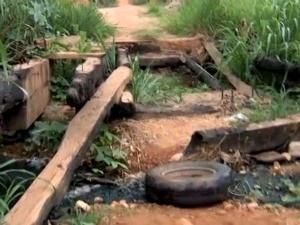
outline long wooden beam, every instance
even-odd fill
[[[89,149],[94,139],[99,132],[101,123],[115,102],[118,102],[126,85],[132,79],[132,70],[126,67],[118,67],[111,75],[98,89],[92,98],[79,112],[70,123],[65,134],[62,142],[56,154],[46,167],[27,190],[21,198],[8,214],[4,217],[4,224],[11,225],[38,225],[43,224],[53,206],[59,203],[67,189],[75,170],[79,165],[84,155]]]
[[[255,99],[259,99],[259,97],[255,89],[249,85],[245,83],[233,74],[229,67],[226,65],[224,65],[221,53],[218,51],[216,47],[212,41],[204,41],[204,45],[206,50],[213,60],[220,70],[227,78],[234,88],[242,94],[246,95],[247,97],[251,97]]]

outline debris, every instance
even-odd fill
[[[75,208],[77,208],[81,209],[86,212],[90,211],[91,210],[91,206],[84,202],[85,201],[79,200],[78,200],[75,205]]]
[[[246,123],[244,122],[249,122],[249,118],[243,114],[242,113],[239,113],[235,114],[228,118],[229,121],[232,122],[242,122]]]

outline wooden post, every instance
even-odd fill
[[[43,112],[50,100],[50,79],[51,73],[48,59],[39,59],[35,60],[32,60],[28,63],[21,64],[14,67],[14,72],[20,74],[21,86],[28,93],[27,101],[3,114],[3,119],[6,130],[10,131],[21,130],[25,130],[29,128]]]
[[[118,67],[111,75],[98,89],[92,98],[79,112],[70,123],[59,148],[56,154],[46,167],[35,180],[17,203],[6,216],[4,219],[4,224],[11,225],[38,225],[43,224],[53,206],[60,202],[67,189],[72,177],[73,173],[80,163],[84,155],[89,149],[94,139],[99,132],[101,123],[115,102],[118,102],[126,85],[132,79],[132,70],[126,67]]]

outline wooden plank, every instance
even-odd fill
[[[75,107],[77,112],[81,109],[84,105],[93,95],[97,89],[104,79],[104,73],[106,69],[103,63],[103,59],[97,58],[89,58],[82,64],[77,66],[76,70],[67,92],[66,97],[66,101],[69,106]]]
[[[48,56],[45,56],[49,59],[55,60],[62,59],[82,59],[92,57],[97,57],[99,58],[105,56],[105,53],[103,52],[93,52],[83,53],[72,51],[63,51],[59,52],[52,54]]]
[[[110,110],[114,103],[119,100],[126,85],[132,78],[132,70],[126,67],[118,67],[111,75],[98,89],[92,98],[70,122],[61,144],[56,154],[46,167],[28,189],[17,203],[4,218],[4,223],[8,225],[41,225],[47,217],[52,207],[60,202],[63,196],[66,191],[75,170],[80,163],[84,155],[89,149],[94,139],[99,132],[101,123],[106,115]]]
[[[180,38],[164,38],[152,39],[136,40],[131,38],[129,39],[117,39],[113,40],[113,38],[109,39],[105,41],[105,46],[108,47],[114,44],[118,47],[128,47],[130,54],[139,52],[142,53],[148,52],[173,51],[173,53],[183,53],[191,56],[196,59],[200,62],[204,62],[207,58],[207,53],[203,44],[203,35],[199,35],[194,37]],[[52,44],[56,42],[71,47],[73,53],[63,52],[54,54],[48,57],[51,59],[62,59],[60,58],[73,59],[82,58],[86,57],[86,54],[90,57],[98,57],[92,54],[101,54],[102,51],[99,44],[93,43],[91,52],[81,55],[76,51],[78,42],[80,41],[80,36],[70,36],[68,37],[64,37],[53,39],[54,38],[42,39],[38,39],[34,41],[36,45],[47,50],[51,49]]]
[[[251,97],[255,99],[259,99],[259,97],[255,89],[249,85],[245,83],[235,76],[227,65],[224,65],[221,54],[217,49],[212,41],[205,41],[204,44],[206,50],[222,73],[226,76],[229,82],[242,94],[246,95],[247,97]]]
[[[185,155],[190,155],[196,153],[201,150],[201,147],[208,145],[208,146],[220,148],[222,151],[237,150],[243,153],[256,153],[268,150],[281,150],[287,147],[288,143],[292,140],[299,140],[300,136],[300,114],[296,114],[285,118],[277,119],[273,121],[267,121],[255,124],[251,124],[245,127],[237,128],[230,127],[218,129],[200,131],[196,131],[192,136],[190,142],[184,152]]]
[[[21,64],[14,67],[14,71],[20,75],[21,85],[22,88],[25,89],[28,95],[27,101],[18,106],[13,108],[9,110],[3,114],[3,118],[4,126],[7,131],[24,130],[28,129],[40,115],[41,115],[48,104],[50,99],[50,79],[51,73],[50,69],[49,60],[45,59],[40,59],[36,60],[32,60],[28,63]]]

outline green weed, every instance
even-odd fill
[[[133,34],[137,39],[155,39],[160,37],[163,31],[161,28],[156,28],[154,29],[143,29],[135,31]]]
[[[281,196],[281,199],[284,204],[287,204],[296,206],[300,206],[300,182],[299,182],[296,184],[294,184],[291,180],[287,179],[281,180],[288,189],[290,193],[287,194],[283,196]]]
[[[9,168],[17,161],[13,159],[1,164],[0,165],[0,190],[1,188],[0,195],[0,221],[1,223],[5,215],[9,210],[9,206],[19,197],[24,193],[24,186],[27,182],[35,177],[36,176],[32,173],[28,171],[21,169],[13,169]],[[19,174],[16,180],[9,180],[8,182],[9,177],[10,176],[8,175],[13,173],[17,173]]]
[[[157,105],[162,102],[166,102],[167,100],[171,100],[179,103],[182,99],[182,94],[187,93],[204,91],[209,89],[206,84],[205,86],[199,82],[193,87],[188,87],[182,84],[182,80],[179,75],[174,74],[170,76],[158,76],[151,72],[149,68],[144,70],[140,69],[138,57],[130,64],[133,70],[133,78],[130,86],[135,101],[144,104],[155,104]]]
[[[75,70],[77,66],[80,62],[79,60],[57,60],[54,62],[53,69],[53,75],[51,78],[51,88],[50,86],[52,100],[53,99],[59,101],[65,101],[66,97],[66,93],[68,89],[73,77],[75,73]]]
[[[147,10],[146,14],[149,15],[151,15],[157,17],[161,17],[164,11],[163,5],[164,7],[164,5],[160,3],[149,2],[147,5],[148,10]]]
[[[121,168],[126,169],[128,168],[124,162],[127,156],[127,152],[119,148],[114,147],[119,144],[120,144],[120,141],[117,136],[116,136],[111,132],[106,124],[102,124],[100,133],[99,135],[95,140],[90,149],[94,156],[95,161],[99,163],[101,168],[108,167],[112,168],[112,170],[116,170]],[[98,168],[93,168],[93,172],[101,174],[103,174],[103,170],[102,170]]]
[[[56,151],[59,146],[68,125],[54,121],[38,121],[34,123],[34,127],[33,128],[30,132],[29,136],[26,140],[26,145],[25,149],[27,150],[31,150],[35,148],[42,149],[46,149],[50,151]]]
[[[281,118],[287,116],[291,114],[298,113],[300,110],[300,104],[298,100],[290,97],[287,94],[283,88],[279,93],[274,90],[275,89],[265,87],[263,90],[265,95],[270,99],[271,99],[270,103],[266,104],[256,103],[253,108],[249,116],[250,121],[253,122],[259,122],[269,120],[273,120],[277,118]]]

